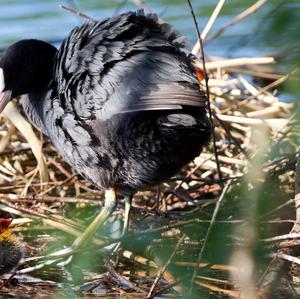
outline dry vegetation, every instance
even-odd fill
[[[300,259],[296,257],[300,234],[298,226],[300,214],[295,207],[300,193],[300,169],[295,173],[297,159],[299,128],[294,113],[294,105],[280,101],[276,94],[277,88],[287,80],[297,80],[293,73],[286,75],[277,73],[273,57],[240,58],[236,59],[212,58],[207,55],[206,64],[209,80],[211,107],[213,115],[218,164],[213,149],[213,144],[183,170],[181,174],[153,190],[138,193],[134,199],[129,231],[116,252],[112,253],[108,245],[117,242],[120,233],[111,232],[121,226],[123,207],[122,199],[107,226],[107,231],[99,233],[87,250],[83,250],[70,265],[58,264],[66,259],[51,260],[42,258],[45,254],[70,244],[101,209],[103,194],[95,189],[72,171],[59,157],[50,142],[35,129],[31,128],[16,106],[11,104],[0,119],[0,208],[15,214],[13,228],[24,248],[24,260],[15,274],[19,282],[17,286],[7,285],[1,289],[1,294],[23,297],[35,295],[37,288],[41,296],[83,296],[87,298],[95,296],[144,297],[160,294],[169,298],[192,290],[196,297],[211,298],[288,298],[299,295],[299,269]],[[222,5],[221,0],[209,25],[203,32],[207,34]],[[198,60],[194,63],[203,70],[202,62]],[[248,13],[236,18],[240,22]],[[248,15],[259,7],[251,7]]]

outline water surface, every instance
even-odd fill
[[[74,8],[74,1],[50,0],[46,1],[36,0],[0,0],[0,49],[15,41],[25,38],[36,38],[54,42],[58,45],[61,40],[66,37],[73,27],[83,22],[83,19],[69,13],[59,7],[60,3]],[[222,36],[207,46],[207,50],[212,55],[219,55],[234,56],[249,55],[254,56],[262,52],[266,52],[267,48],[262,49],[256,43],[250,42],[257,27],[271,8],[267,5],[257,13],[238,25],[226,31]],[[194,26],[186,0],[177,1],[175,0],[149,0],[147,3],[151,9],[172,25],[183,34],[186,35],[192,44],[196,41]],[[76,0],[75,4],[77,8],[90,16],[94,18],[100,19],[111,16],[119,12],[138,9],[131,1],[113,0],[108,1],[92,0]],[[231,0],[226,4],[214,25],[212,32],[219,28],[245,9],[255,1],[243,1]],[[212,0],[194,0],[193,3],[200,27],[200,29],[204,27],[218,1]]]

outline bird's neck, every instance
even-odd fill
[[[23,95],[21,98],[21,102],[25,113],[29,119],[37,128],[41,130],[45,133],[45,128],[43,122],[43,106],[45,99],[45,92],[41,92],[39,93],[34,93]]]

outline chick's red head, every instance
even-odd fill
[[[12,218],[11,214],[5,211],[0,210],[0,232],[6,231],[11,223],[12,222]]]

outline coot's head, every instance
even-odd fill
[[[15,43],[6,49],[0,60],[0,113],[4,109],[8,102],[13,98],[19,95],[41,91],[47,87],[53,75],[53,70],[54,60],[57,50],[56,48],[49,44],[39,40],[29,39],[27,40],[22,40]]]
[[[0,233],[6,231],[9,226],[10,225],[12,221],[12,217],[10,213],[6,212],[7,211],[0,210]]]

